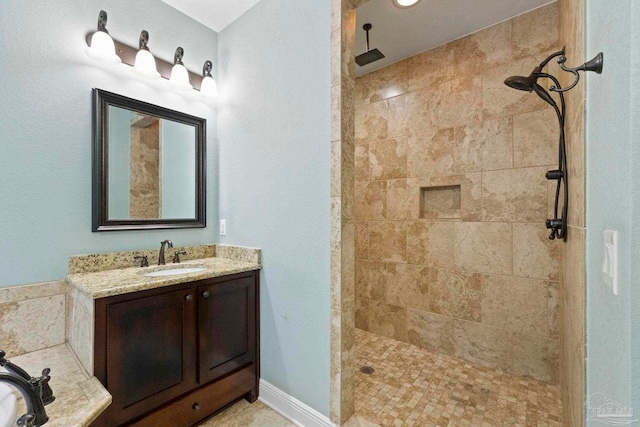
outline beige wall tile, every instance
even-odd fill
[[[369,330],[369,300],[362,298],[356,298],[355,305],[355,327],[359,329]]]
[[[408,88],[411,91],[419,90],[450,80],[454,77],[454,52],[449,45],[443,45],[412,57],[402,62],[406,63],[407,67],[405,71],[407,76]]]
[[[407,144],[407,173],[409,177],[424,177],[436,175],[445,175],[453,173],[457,170],[455,161],[456,149],[454,141],[454,128],[446,129],[434,129],[409,137]]]
[[[84,296],[74,288],[70,293],[66,295],[66,315],[65,334],[67,343],[90,376],[94,374],[94,320],[93,307],[89,310]]]
[[[517,90],[507,87],[504,83],[505,78],[511,76],[528,76],[536,66],[540,63],[541,59],[537,57],[528,57],[520,60],[498,65],[496,67],[487,69],[482,75],[483,82],[482,103],[483,107],[484,119],[489,119],[501,117],[506,117],[514,115],[538,110],[548,108],[548,104],[532,93]]]
[[[356,327],[367,330],[373,333],[402,341],[407,341],[407,309],[400,307],[386,304],[382,302],[362,299],[356,310],[359,314],[356,318]],[[367,328],[362,328],[363,323]],[[360,316],[360,321],[357,320]]]
[[[546,338],[515,333],[513,339],[513,373],[552,383],[559,383],[559,376],[558,341]]]
[[[388,100],[389,120],[388,133],[389,137],[394,137],[410,135],[425,131],[429,129],[431,125],[431,117],[429,107],[429,101],[433,93],[428,90],[420,90],[401,95]]]
[[[387,206],[387,183],[383,181],[378,181],[374,182],[355,182],[355,198],[354,202],[355,218],[359,220],[382,220],[386,218]]]
[[[544,224],[540,223],[529,224],[519,223],[513,224],[513,235],[514,245],[513,249],[514,265],[513,264],[514,275],[555,281],[559,280],[560,274],[560,253],[562,246],[561,241],[553,241],[548,238],[549,233]]]
[[[454,223],[454,238],[455,244],[454,248],[455,264],[456,268],[473,272],[496,274],[512,274],[512,224],[500,223]]]
[[[369,144],[369,167],[371,180],[382,180],[389,179],[406,178],[407,174],[407,143],[406,138],[401,138],[378,142]]]
[[[463,172],[472,172],[511,168],[513,164],[513,120],[509,117],[495,120],[486,120],[481,123],[455,128],[455,170]]]
[[[359,145],[355,147],[355,181],[366,181],[370,180],[369,159],[369,144]]]
[[[410,224],[408,228],[407,241],[407,260],[411,264],[423,265],[433,267],[449,268],[453,267],[453,261],[454,247],[453,243],[454,229],[454,224],[450,222],[422,221],[418,221]]]
[[[412,185],[412,181],[404,179],[393,180],[387,181],[387,218],[391,220],[417,220],[420,216],[419,207],[420,189]]]
[[[547,182],[545,176],[546,168],[526,168],[522,169],[513,169],[498,171],[483,172],[482,179],[482,190],[483,220],[488,221],[533,222],[544,222],[547,214]]]
[[[409,61],[401,61],[399,62],[360,77],[356,79],[356,105],[367,103],[371,103],[390,98],[403,94],[409,91],[409,83],[408,79]]]
[[[341,212],[341,197],[331,197],[331,206],[330,210],[331,220],[331,237],[330,241],[332,253],[339,253],[341,250],[341,224],[342,226],[341,219],[342,221]]]
[[[461,219],[464,221],[471,222],[480,221],[482,217],[482,180],[481,173],[466,173],[461,182]]]
[[[514,116],[514,167],[527,167],[553,165],[558,163],[559,126],[555,112],[551,109],[546,109]]]
[[[386,273],[387,277],[386,286],[386,302],[392,305],[423,310],[429,310],[429,287],[431,275],[426,268],[419,266],[404,264],[388,263],[386,266]]]
[[[430,310],[436,313],[456,318],[479,322],[481,318],[481,285],[480,274],[455,271],[449,270],[427,269],[431,301]]]
[[[8,358],[18,356],[30,352],[55,346],[65,342],[65,294],[34,298],[0,304],[0,343]]]
[[[355,222],[355,257],[358,258],[364,259],[368,258],[368,226],[366,222]]]
[[[457,76],[464,75],[475,75],[496,64],[503,64],[511,61],[512,20],[508,20],[475,33],[451,43],[453,49],[455,60],[455,71]]]
[[[0,303],[16,302],[25,300],[57,295],[66,293],[69,285],[64,281],[54,281],[35,284],[0,288]]]
[[[393,262],[405,262],[407,250],[407,227],[405,223],[399,222],[371,222],[369,225],[369,257],[373,260]]]
[[[561,299],[559,284],[558,282],[549,282],[548,307],[548,337],[554,339],[559,339],[560,335],[560,297]]]
[[[431,117],[431,121],[435,127],[442,128],[446,128],[465,125],[482,121],[482,80],[478,77],[462,77],[460,78],[446,82],[433,87],[429,91],[429,105]]]
[[[518,16],[513,19],[513,54],[515,58],[539,55],[543,56],[552,50],[556,50],[558,46],[558,2],[534,10],[528,13]]]
[[[504,329],[500,329],[492,326],[461,320],[455,320],[454,329],[454,337],[455,356],[493,368],[498,368],[510,371],[512,365],[513,343],[513,334]]]
[[[385,301],[388,285],[388,276],[386,270],[386,263],[362,260],[356,260],[356,293],[358,297],[370,300]]]
[[[482,275],[482,323],[504,328],[527,335],[536,335],[544,337],[548,336],[548,293],[549,283],[539,280],[511,276]]]
[[[389,112],[387,104],[387,100],[375,103],[363,105],[358,108],[355,113],[355,139],[356,145],[360,145],[365,143],[387,139],[388,133],[388,116]]]
[[[444,353],[449,355],[453,355],[455,351],[454,342],[454,319],[450,317],[419,310],[409,309],[407,312],[407,331],[408,341],[412,344],[422,348]]]

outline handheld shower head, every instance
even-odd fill
[[[519,76],[512,76],[508,78],[504,81],[505,85],[517,90],[526,91],[530,92],[533,90],[533,86],[536,82],[538,78],[532,73],[529,77]]]

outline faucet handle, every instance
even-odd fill
[[[179,252],[175,252],[174,255],[173,259],[173,263],[180,263],[180,255],[185,255],[188,253],[185,251],[181,251]]]
[[[49,382],[51,378],[49,374],[50,374],[51,370],[49,368],[45,368],[42,372],[42,376],[40,377],[39,382],[42,387],[42,400],[44,405],[48,405],[55,400],[55,396],[53,395],[53,391],[50,386]]]
[[[37,416],[33,413],[27,413],[19,418],[17,421],[17,426],[22,427],[34,427],[34,422]]]
[[[136,256],[135,255],[134,260],[141,260],[141,267],[149,267],[148,256],[144,255],[146,256]]]
[[[2,350],[0,350],[0,366],[4,366],[3,365],[6,361],[5,357],[6,353]]]

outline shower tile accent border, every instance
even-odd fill
[[[150,265],[157,264],[158,260],[158,249],[151,250],[127,251],[122,252],[104,253],[84,255],[74,255],[69,258],[69,274],[86,273],[125,268],[139,266],[139,261],[134,260],[134,256],[147,256]],[[176,247],[167,250],[166,258],[170,259],[174,252],[185,251],[188,253],[179,257],[184,261],[216,257],[231,259],[237,261],[261,264],[261,249],[228,245],[214,244],[212,245],[202,245],[194,246]]]

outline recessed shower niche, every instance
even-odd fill
[[[450,185],[444,186],[420,187],[420,217],[426,219],[461,219],[461,185]]]

